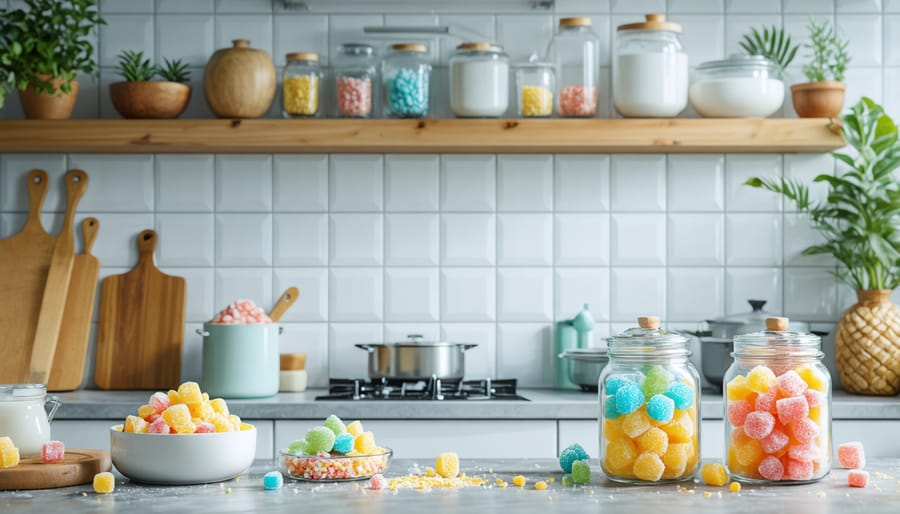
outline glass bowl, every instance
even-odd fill
[[[388,469],[393,452],[390,448],[384,448],[381,452],[373,454],[349,456],[341,455],[294,455],[286,449],[281,450],[278,459],[279,468],[288,477],[299,480],[310,481],[337,482],[367,479],[376,474],[382,473]]]

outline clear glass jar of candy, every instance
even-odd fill
[[[559,115],[563,117],[594,117],[598,110],[598,94],[600,46],[598,37],[592,29],[592,20],[588,17],[570,17],[560,19],[558,30],[553,37],[547,51],[547,59],[555,65],[558,85],[557,103]]]
[[[338,117],[357,118],[367,118],[371,116],[373,111],[373,89],[377,76],[377,72],[374,49],[371,45],[359,43],[348,43],[340,46],[335,57],[334,68],[336,103]]]
[[[287,61],[283,73],[283,116],[289,118],[312,118],[319,117],[321,111],[320,106],[320,86],[323,75],[319,62],[319,55],[311,52],[296,52],[286,54]]]
[[[617,482],[641,484],[683,481],[692,478],[698,469],[700,451],[699,374],[690,361],[689,339],[679,334],[660,329],[658,317],[640,317],[639,325],[609,339],[609,361],[599,377],[600,418],[600,460],[602,468],[609,479]]]
[[[390,51],[382,63],[382,76],[384,92],[384,108],[386,117],[397,118],[419,118],[426,117],[429,112],[429,94],[431,67],[427,46],[419,43],[399,43],[391,45]]]
[[[556,86],[555,71],[552,63],[542,62],[537,62],[535,55],[528,63],[520,65],[516,72],[516,89],[518,93],[518,117],[549,117],[553,114],[554,98],[554,93]]]
[[[737,335],[734,339],[734,361],[724,376],[726,413],[725,432],[727,453],[726,466],[736,480],[752,483],[778,484],[807,483],[817,481],[829,473],[831,466],[831,381],[829,372],[822,362],[821,338],[812,334],[788,331],[788,318],[767,318],[766,331]]]

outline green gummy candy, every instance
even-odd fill
[[[324,421],[323,426],[328,428],[336,435],[340,435],[346,431],[345,425],[341,419],[335,415],[332,414]]]
[[[577,461],[573,464],[571,477],[574,483],[583,485],[589,483],[591,474],[590,467],[587,461]]]
[[[305,439],[301,439],[292,442],[288,447],[288,451],[293,454],[302,453],[307,455],[307,450],[308,446]]]
[[[563,487],[572,487],[574,484],[573,478],[571,474],[564,474],[562,478],[562,483]]]
[[[655,395],[664,393],[668,390],[670,379],[668,372],[663,371],[664,374],[656,372],[656,373],[650,372],[646,377],[642,385],[642,391],[647,398],[650,398]]]
[[[311,455],[325,452],[329,452],[332,450],[336,436],[332,430],[323,426],[319,426],[311,429],[306,433],[307,453]]]

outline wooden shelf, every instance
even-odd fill
[[[347,120],[329,119],[307,120],[265,119],[241,120],[213,119],[182,119],[178,120],[134,120],[0,121],[0,153],[456,153],[792,153],[797,152],[822,153],[845,146],[838,132],[830,130],[828,119],[515,119],[489,120],[439,119],[413,120]]]

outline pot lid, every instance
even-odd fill
[[[589,362],[608,362],[608,352],[607,348],[580,348],[578,349],[570,349],[559,354],[559,357],[573,360]]]
[[[371,45],[363,43],[345,43],[340,46],[339,51],[343,54],[350,56],[370,56],[374,54],[374,47]]]
[[[782,352],[789,352],[794,356],[806,354],[820,354],[819,347],[822,339],[818,336],[810,333],[789,331],[790,319],[785,317],[768,317],[765,321],[766,330],[736,335],[734,339],[736,354],[753,356],[770,355],[779,355],[786,356]]]
[[[679,23],[667,22],[664,14],[653,13],[655,14],[645,14],[646,21],[644,22],[625,24],[617,27],[617,31],[639,30],[658,31],[682,32],[682,27]]]
[[[660,328],[660,321],[658,316],[642,316],[638,318],[638,327],[630,328],[623,332],[608,339],[610,346],[626,345],[631,346],[641,346],[642,342],[645,346],[659,347],[683,345],[688,342],[688,338],[678,332],[668,331],[664,329]]]
[[[356,344],[357,347],[367,349],[377,347],[439,347],[462,346],[467,349],[477,346],[477,344],[471,343],[463,343],[444,341],[425,341],[423,335],[417,334],[411,334],[407,336],[407,340],[370,343],[362,343]]]
[[[718,318],[711,320],[707,320],[707,324],[719,324],[738,325],[757,324],[761,327],[764,326],[766,318],[770,317],[770,314],[766,311],[763,308],[767,302],[766,300],[754,300],[752,299],[748,301],[752,309],[750,312],[735,314]]]

